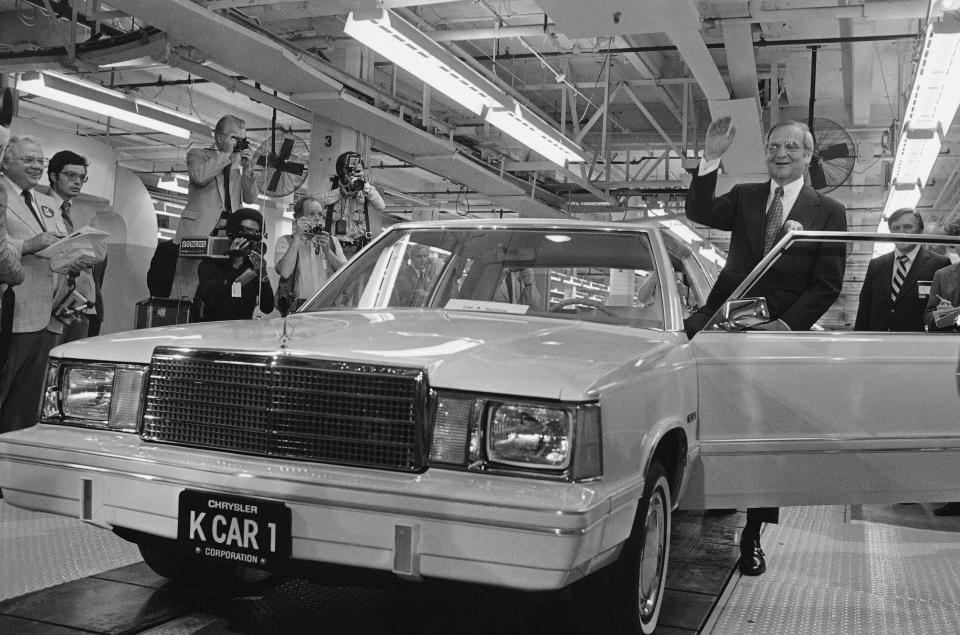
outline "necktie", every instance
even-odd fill
[[[69,215],[71,204],[69,201],[64,201],[61,206],[62,216],[68,232],[73,232],[74,227],[71,219]]]
[[[897,264],[893,278],[890,297],[892,302],[895,302],[897,298],[907,274],[907,264],[909,259],[906,255],[902,255],[897,258]]]
[[[775,191],[774,198],[769,207],[766,214],[764,241],[764,254],[768,253],[775,242],[783,223],[783,207],[782,202],[783,188],[778,186]]]
[[[222,170],[224,187],[224,209],[228,214],[232,212],[232,204],[230,192],[230,164]]]
[[[28,190],[23,190],[22,195],[28,207],[33,214],[43,230],[45,230],[45,224],[41,216],[37,211],[33,204],[33,200],[32,193]]]

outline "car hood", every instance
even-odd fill
[[[129,363],[149,363],[154,347],[165,346],[245,352],[281,353],[299,357],[354,361],[426,368],[431,387],[571,400],[596,398],[596,388],[629,371],[634,376],[638,366],[651,367],[676,345],[679,335],[661,331],[539,317],[413,309],[303,313],[283,318],[182,325],[130,331],[86,339],[55,348],[51,356]]]

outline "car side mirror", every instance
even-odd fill
[[[722,308],[722,319],[718,326],[730,331],[740,331],[770,321],[770,315],[766,299],[761,297],[731,300],[725,303]]]

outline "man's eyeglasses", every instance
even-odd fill
[[[14,157],[22,163],[27,166],[35,165],[40,167],[44,167],[47,163],[47,159],[40,157]]]
[[[63,177],[69,180],[78,180],[82,183],[86,183],[88,181],[88,177],[86,174],[73,172],[60,172],[59,174]]]
[[[801,144],[794,141],[787,141],[789,142],[781,143],[771,142],[767,144],[766,149],[769,154],[776,154],[783,148],[788,154],[797,154],[804,148]]]

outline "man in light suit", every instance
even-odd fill
[[[68,233],[59,208],[53,200],[33,189],[43,175],[45,162],[40,144],[32,137],[13,137],[2,162],[4,187],[7,193],[7,228],[10,241],[19,257],[24,272],[24,281],[16,290],[11,338],[6,363],[0,374],[0,433],[35,425],[47,356],[63,326],[51,316],[58,275],[52,270],[48,259],[34,255]]]
[[[803,175],[812,158],[814,139],[805,125],[794,121],[781,122],[771,128],[766,139],[766,162],[771,181],[736,185],[725,195],[714,196],[720,158],[732,144],[735,131],[728,116],[710,123],[704,147],[704,159],[693,176],[686,202],[686,212],[689,219],[713,228],[731,232],[727,261],[707,299],[706,305],[685,322],[686,331],[691,338],[712,316],[781,235],[785,224],[790,223],[811,231],[846,231],[845,207],[837,201],[819,193],[804,183]],[[845,268],[845,246],[805,244],[788,250],[750,291],[750,295],[766,297],[772,321],[754,328],[765,330],[808,330],[829,308],[840,294]],[[745,575],[760,575],[767,569],[759,537],[762,522],[778,522],[778,508],[748,508],[746,525],[741,536],[739,569]]]
[[[12,244],[8,239],[6,225],[6,212],[7,196],[5,186],[0,182],[0,374],[6,362],[12,327],[12,315],[15,299],[14,287],[23,282],[23,270],[18,256]],[[0,146],[6,146],[5,142],[0,138]],[[4,148],[0,147],[0,162]],[[0,136],[4,134],[0,125]]]
[[[928,326],[930,331],[959,331],[960,326],[955,325],[937,328],[933,314],[935,309],[947,309],[960,306],[960,262],[953,262],[948,258],[946,264],[933,274],[931,289],[926,305],[923,316],[924,323]],[[960,236],[960,220],[956,220],[946,228],[946,236]]]
[[[925,246],[906,242],[897,242],[894,251],[870,260],[859,297],[859,304],[854,329],[872,331],[924,331],[923,315],[934,273],[950,263],[947,257],[936,254]],[[924,232],[923,220],[919,213],[908,207],[893,212],[888,219],[889,232],[896,234],[918,234]],[[907,273],[900,277],[902,271]]]
[[[215,124],[214,143],[210,148],[191,148],[187,155],[187,165],[189,177],[188,196],[173,242],[178,246],[182,238],[190,236],[209,236],[224,226],[228,215],[245,206],[257,207],[258,187],[254,178],[251,160],[253,152],[251,148],[237,149],[238,140],[246,139],[245,121],[233,115],[225,115]],[[178,258],[171,296],[193,298],[198,284],[197,271],[199,260]]]
[[[61,213],[68,230],[72,231],[93,223],[96,217],[81,205],[76,205],[74,200],[81,192],[83,185],[87,180],[88,162],[85,157],[68,150],[63,150],[54,154],[49,161],[47,173],[50,185],[50,196],[61,209]],[[100,295],[107,255],[107,246],[105,242],[98,242],[95,249],[96,257],[84,261],[77,276],[61,276],[55,296],[55,305],[70,293],[70,280],[76,290],[95,305],[94,313],[81,313],[72,324],[65,326],[60,344],[97,334],[102,317],[103,305]],[[89,333],[95,325],[96,332]]]

